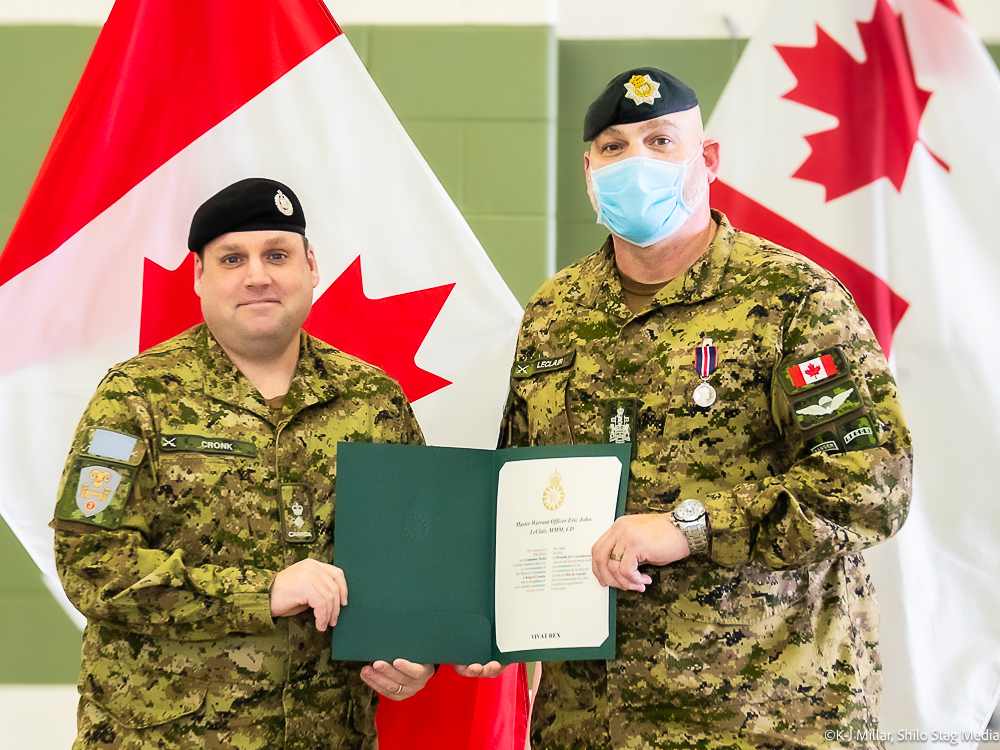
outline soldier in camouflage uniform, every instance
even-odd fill
[[[189,245],[197,253],[196,282],[206,322],[110,370],[81,419],[65,469],[53,523],[58,570],[69,599],[87,616],[80,681],[79,734],[73,748],[375,748],[373,690],[397,700],[423,688],[434,668],[398,660],[367,665],[331,661],[329,633],[348,597],[343,572],[332,565],[337,442],[346,441],[422,443],[422,435],[400,387],[382,372],[301,332],[318,278],[314,253],[304,238],[305,220],[298,200],[286,185],[256,178],[231,185],[205,203],[194,217]]]
[[[911,486],[911,445],[886,359],[850,295],[834,277],[801,256],[739,231],[708,207],[708,187],[718,168],[719,144],[704,138],[695,92],[665,72],[646,67],[617,76],[587,113],[585,171],[594,206],[612,234],[598,252],[564,269],[541,288],[528,305],[521,327],[501,445],[510,446],[628,441],[634,445],[626,512],[593,546],[593,570],[602,584],[618,587],[616,660],[546,664],[534,709],[532,737],[535,750],[614,748],[775,748],[835,746],[837,730],[877,728],[880,673],[877,602],[861,551],[895,534],[906,517]],[[878,747],[853,736],[847,745]]]

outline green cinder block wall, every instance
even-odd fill
[[[465,26],[439,27],[347,26],[345,32],[400,121],[470,225],[493,262],[519,300],[524,304],[546,275],[546,254],[554,216],[548,199],[554,164],[549,162],[550,135],[555,125],[555,39],[550,26]]]
[[[593,251],[604,238],[586,196],[582,174],[582,118],[588,104],[615,74],[630,67],[653,64],[673,71],[696,88],[707,120],[746,41],[740,40],[609,41],[556,41],[550,27],[412,27],[356,26],[345,31],[393,109],[519,299],[524,303],[546,276],[546,255],[555,229],[557,268]],[[100,31],[93,27],[0,26],[0,193],[0,238],[5,244]],[[80,634],[43,585],[40,574],[9,528],[0,520],[0,684],[69,684],[77,680]],[[1000,44],[989,47],[994,60],[1000,60]]]

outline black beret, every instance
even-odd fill
[[[305,216],[299,201],[291,189],[278,181],[262,178],[248,178],[230,185],[207,200],[197,209],[192,220],[188,241],[189,251],[199,252],[209,243],[228,232],[270,230],[294,232],[304,236],[306,224]]]
[[[699,104],[694,90],[673,76],[657,68],[645,67],[629,70],[615,77],[588,109],[584,123],[584,141],[591,141],[604,130],[613,125],[641,122],[659,117],[663,115],[692,109]]]

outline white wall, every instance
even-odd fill
[[[653,38],[701,38],[750,37],[766,9],[770,0],[587,0],[406,0],[326,0],[331,11],[340,24],[448,25],[453,24],[515,25],[555,25],[559,38],[576,39]],[[113,0],[0,0],[0,24],[60,23],[65,24],[101,25],[107,19]],[[985,42],[1000,42],[1000,0],[956,0],[957,5]]]

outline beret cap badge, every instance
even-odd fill
[[[677,78],[658,68],[645,67],[630,69],[614,77],[589,107],[584,120],[583,136],[585,141],[592,141],[606,128],[616,125],[629,124],[651,120],[667,114],[689,110],[698,106],[697,96],[693,90]]]
[[[652,80],[648,74],[646,75],[635,75],[628,81],[624,85],[627,91],[625,98],[629,99],[635,102],[637,106],[645,103],[653,106],[655,99],[660,97],[659,89],[661,84]]]
[[[274,201],[277,208],[283,215],[290,216],[294,213],[294,209],[293,205],[287,196],[279,189],[275,195]]]

